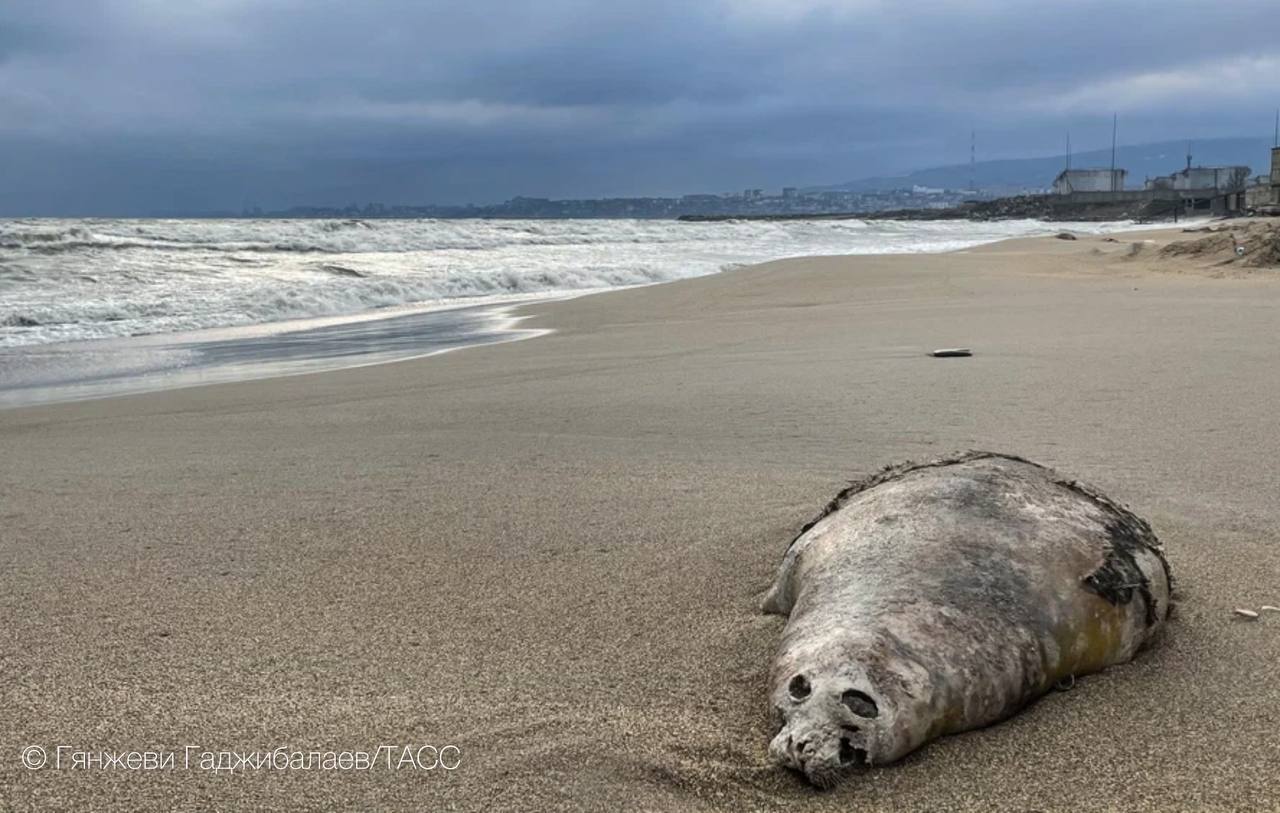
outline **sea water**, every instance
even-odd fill
[[[657,283],[715,273],[750,263],[792,256],[948,251],[1011,237],[1053,233],[1064,226],[1034,221],[741,221],[690,223],[661,220],[290,220],[0,219],[0,406],[348,366],[411,357],[458,347],[519,337],[509,306],[522,301]],[[1070,224],[1074,231],[1103,232],[1120,224]]]

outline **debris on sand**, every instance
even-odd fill
[[[932,351],[930,355],[937,358],[956,357],[968,357],[972,356],[972,351],[968,348],[945,348]]]
[[[1251,268],[1280,268],[1280,223],[1252,222],[1228,229],[1210,229],[1210,235],[1198,239],[1175,242],[1163,247],[1159,252],[1162,257],[1206,260],[1218,265],[1229,264]]]
[[[1075,235],[1069,232],[1064,231],[1060,232],[1056,235],[1056,239],[1065,240],[1069,240],[1073,241],[1078,239]]]
[[[1260,608],[1261,611],[1266,612],[1275,612],[1280,613],[1280,607],[1269,605],[1262,605]]]
[[[1236,608],[1233,612],[1237,616],[1247,620],[1254,621],[1259,618],[1259,613],[1252,610],[1240,608]]]

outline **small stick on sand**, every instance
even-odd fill
[[[1238,608],[1234,610],[1234,614],[1242,618],[1253,621],[1259,619],[1259,613],[1252,610]]]
[[[972,351],[967,348],[945,348],[934,350],[929,354],[933,357],[941,358],[946,357],[968,357],[972,356]]]

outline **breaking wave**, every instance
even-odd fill
[[[254,324],[304,317],[341,315],[413,303],[460,303],[641,285],[702,275],[753,262],[798,255],[944,251],[1013,236],[1050,232],[1061,228],[1032,221],[993,223],[942,222],[922,223],[843,221],[686,223],[624,220],[564,221],[406,220],[28,220],[0,221],[0,347]]]

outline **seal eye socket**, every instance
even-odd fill
[[[878,706],[870,696],[857,690],[850,689],[845,691],[841,696],[841,702],[854,714],[860,717],[871,718],[878,716]]]
[[[788,693],[793,700],[799,702],[807,699],[811,692],[811,687],[808,680],[802,675],[796,675],[789,681],[788,688]]]

